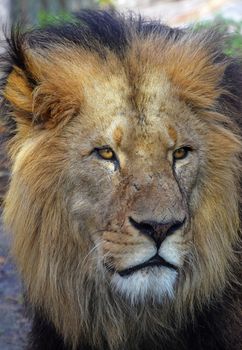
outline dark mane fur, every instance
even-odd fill
[[[195,323],[192,321],[184,326],[176,335],[175,340],[172,334],[169,338],[158,340],[155,346],[153,341],[147,338],[141,339],[139,346],[140,350],[192,350],[241,350],[242,338],[242,333],[241,328],[242,324],[241,319],[236,319],[236,315],[242,304],[242,296],[237,285],[232,292],[229,287],[225,292],[222,298],[218,301],[211,302],[196,319]],[[56,349],[61,350],[72,350],[71,345],[66,344],[61,336],[56,331],[54,327],[43,314],[36,310],[33,322],[32,332],[29,337],[29,346],[27,350],[52,350]],[[78,345],[77,350],[98,350],[82,342]],[[110,349],[105,345],[105,350]],[[105,344],[105,338],[102,342]]]

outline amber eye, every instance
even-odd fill
[[[115,160],[116,158],[114,151],[110,148],[108,147],[104,147],[102,148],[97,148],[95,149],[97,153],[102,159],[107,160]]]
[[[191,147],[185,146],[187,147],[182,147],[178,149],[173,152],[173,159],[175,160],[179,160],[184,159],[188,154],[190,150],[191,152]]]

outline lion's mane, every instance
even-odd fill
[[[9,153],[12,165],[12,173],[3,213],[6,226],[13,232],[13,253],[25,285],[28,302],[34,313],[32,349],[66,349],[70,347],[84,349],[201,349],[241,349],[241,295],[240,278],[241,269],[240,222],[240,196],[241,152],[240,127],[242,92],[242,74],[240,61],[226,56],[223,51],[223,36],[215,31],[172,29],[157,22],[146,21],[132,16],[127,18],[114,13],[87,11],[78,15],[73,22],[25,32],[18,32],[14,29],[2,62],[4,73],[1,86],[2,102],[2,116],[10,128],[12,138],[9,144]],[[119,69],[125,73],[131,87],[129,94],[133,109],[144,115],[146,111],[139,106],[148,102],[146,88],[140,93],[139,87],[143,76],[151,75],[155,85],[164,72],[166,76],[165,84],[170,84],[175,95],[174,104],[183,103],[199,121],[198,129],[206,143],[207,162],[201,165],[197,187],[189,204],[191,217],[190,226],[191,237],[190,252],[185,261],[177,285],[174,299],[165,298],[161,304],[146,299],[131,303],[113,290],[104,272],[98,269],[97,258],[90,252],[88,232],[95,229],[89,211],[74,192],[77,168],[70,160],[79,157],[73,144],[77,128],[89,140],[92,131],[82,120],[87,103],[86,89],[99,83],[108,84]],[[87,181],[85,187],[80,189],[80,193],[92,192],[94,200],[92,205],[98,215],[102,209],[106,216],[111,207],[106,208],[105,195],[109,193],[109,187],[104,187],[103,200],[95,203],[96,191],[101,191],[101,185],[94,187]],[[115,87],[120,94],[111,96],[109,100],[121,98],[125,91],[120,88],[118,78]],[[99,105],[100,113],[106,108],[98,98],[99,90],[95,90]],[[85,176],[85,166],[81,171],[80,176]]]

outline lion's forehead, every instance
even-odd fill
[[[138,111],[142,119],[155,117],[163,111],[171,112],[174,108],[174,102],[176,105],[178,99],[174,94],[174,88],[166,78],[165,73],[159,72],[158,77],[152,72],[141,77],[136,77],[131,81],[129,80],[125,71],[121,69],[121,71],[117,73],[112,73],[108,72],[103,77],[103,73],[95,77],[95,81],[90,84],[85,84],[83,91],[86,104],[90,109],[94,110],[98,109],[99,113],[106,115],[108,111],[110,113],[137,114]]]
[[[53,69],[48,74],[54,74],[55,68],[62,72],[58,74],[58,82],[61,87],[66,90],[64,94],[79,101],[82,117],[86,116],[97,124],[104,124],[106,129],[105,121],[109,122],[118,116],[123,116],[123,120],[130,117],[138,119],[141,124],[151,125],[155,128],[162,127],[166,118],[172,119],[173,118],[181,119],[183,115],[191,114],[187,105],[181,98],[177,86],[171,78],[167,66],[158,62],[156,56],[149,54],[150,47],[142,47],[142,52],[135,54],[135,48],[132,49],[124,60],[109,52],[105,60],[101,59],[98,55],[94,55],[89,53],[84,50],[70,49],[66,49],[65,53],[57,52],[56,49],[46,54],[53,64]],[[140,50],[139,46],[136,50]]]

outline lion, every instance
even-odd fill
[[[25,31],[14,30],[8,40],[8,49],[1,61],[4,73],[1,86],[2,106],[1,113],[11,132],[8,150],[11,162],[11,177],[4,205],[3,217],[6,226],[13,236],[12,251],[24,283],[26,298],[33,317],[32,330],[29,339],[29,349],[94,350],[227,350],[237,350],[242,348],[240,199],[241,151],[240,121],[242,110],[242,72],[240,59],[226,56],[223,46],[224,36],[215,30],[174,29],[160,23],[114,12],[89,10],[79,13],[73,21]]]

